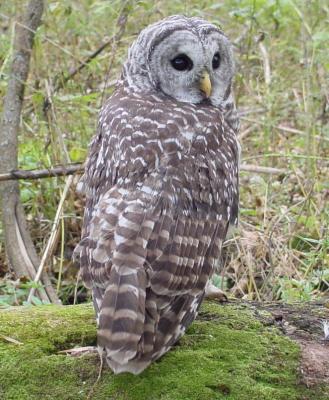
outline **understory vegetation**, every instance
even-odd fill
[[[118,20],[124,1],[74,0],[69,2],[48,1],[43,17],[43,23],[36,33],[29,78],[26,89],[19,142],[19,168],[24,169],[39,169],[84,162],[89,142],[95,130],[98,112],[103,101],[112,91],[130,44],[142,28],[155,21],[171,14],[182,14],[202,17],[220,26],[233,42],[236,59],[235,97],[241,118],[240,140],[242,147],[242,168],[240,182],[240,226],[226,242],[220,271],[214,278],[215,284],[233,296],[256,300],[304,301],[329,296],[329,93],[329,7],[326,1],[261,0],[135,1],[129,8],[127,22],[123,28]],[[73,250],[79,239],[84,201],[75,191],[79,175],[75,175],[66,198],[51,256],[47,262],[47,269],[64,305],[86,301],[90,296],[77,276],[78,271],[71,259]],[[67,177],[53,177],[36,180],[20,180],[21,196],[33,240],[40,255],[45,249]],[[0,4],[0,99],[6,91],[13,47],[14,30],[17,16],[23,12],[26,2],[14,0]],[[23,304],[33,284],[25,279],[17,280],[11,273],[6,263],[3,235],[0,224],[0,306]],[[117,38],[94,58],[87,59],[112,37]]]

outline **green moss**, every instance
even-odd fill
[[[128,400],[192,400],[196,399],[263,400],[325,399],[327,395],[318,391],[316,395],[298,384],[299,349],[297,345],[277,332],[275,328],[266,326],[254,316],[252,310],[239,305],[231,305],[219,306],[214,303],[205,303],[198,318],[175,348],[139,376],[125,374],[114,376],[106,367],[101,379],[94,388],[92,399],[99,400],[107,399]],[[0,398],[4,400],[64,399],[85,399],[97,378],[99,365],[98,358],[94,355],[71,357],[57,353],[64,349],[95,344],[96,338],[96,330],[91,305],[77,306],[44,306],[31,308],[23,307],[0,311]],[[9,342],[4,336],[20,341],[21,345]]]

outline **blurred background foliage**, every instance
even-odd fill
[[[236,101],[241,115],[241,138],[243,163],[284,169],[286,173],[267,174],[241,172],[241,202],[240,225],[225,245],[221,269],[213,281],[230,295],[249,299],[264,300],[303,301],[328,296],[329,280],[329,130],[328,126],[329,108],[329,7],[327,1],[260,0],[136,1],[131,5],[124,35],[113,45],[104,50],[71,79],[66,80],[70,73],[119,30],[117,20],[122,8],[123,1],[93,0],[73,0],[69,2],[47,1],[42,25],[37,32],[22,116],[19,151],[19,166],[23,169],[45,168],[70,162],[84,162],[88,144],[95,130],[99,108],[106,97],[111,93],[130,44],[143,27],[168,15],[179,14],[201,17],[220,25],[233,42],[237,67],[235,86]],[[48,261],[47,268],[64,304],[86,301],[90,296],[77,277],[77,268],[71,261],[72,252],[79,238],[84,199],[75,192],[77,176],[67,198],[53,255]],[[45,247],[66,178],[48,178],[35,181],[21,181],[21,197],[35,244],[41,255]],[[15,22],[26,6],[26,1],[13,0],[0,4],[0,98],[6,90],[13,46]],[[23,304],[32,283],[14,278],[6,264],[2,231],[0,226],[0,306]]]

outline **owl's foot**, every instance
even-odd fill
[[[226,302],[228,301],[227,296],[224,291],[221,290],[214,285],[210,282],[208,282],[205,292],[205,297],[206,299],[217,300],[221,302]]]
[[[79,347],[63,350],[57,353],[64,354],[74,357],[78,357],[86,354],[90,354],[97,353],[98,355],[98,351],[96,346],[86,346],[84,347]]]

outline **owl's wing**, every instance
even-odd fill
[[[183,124],[185,129],[190,110],[175,110],[175,121],[168,122],[166,105],[156,106],[144,99],[138,104],[128,104],[129,98],[121,96],[121,104],[114,107],[111,100],[100,119],[98,132],[91,145],[90,154],[82,184],[87,200],[82,238],[77,250],[84,282],[93,289],[93,299],[99,319],[98,344],[106,350],[109,363],[116,372],[127,370],[137,373],[153,360],[161,356],[178,339],[195,316],[203,294],[204,287],[219,253],[221,242],[226,234],[228,222],[227,201],[223,198],[220,219],[217,213],[209,214],[209,178],[206,171],[192,177],[193,163],[184,166],[180,157],[195,158],[188,155],[190,132],[185,130],[186,141],[180,131]],[[183,196],[184,188],[187,193],[200,191],[201,186],[206,190],[198,200],[206,207],[198,217],[187,214],[177,205]],[[191,120],[189,129],[192,133],[195,121]],[[187,150],[183,148],[183,138],[187,144]],[[135,115],[125,115],[135,109]],[[217,181],[218,186],[224,186],[224,182]],[[207,152],[197,151],[200,157]],[[203,143],[206,139],[200,135],[200,139]],[[175,187],[179,190],[178,196]]]
[[[148,241],[154,226],[154,222],[147,211],[136,202],[124,200],[120,189],[111,189],[102,199],[90,224],[90,239],[94,245],[92,251],[90,248],[90,261],[89,272],[94,285],[105,289],[99,307],[99,319],[98,346],[106,348],[107,354],[112,360],[125,363],[136,355],[138,349],[138,345],[144,329],[146,289],[148,282],[147,272],[144,266],[146,258]]]
[[[180,215],[175,217],[172,212],[162,213],[151,203],[152,197],[141,192],[118,188],[112,188],[101,199],[90,222],[88,279],[93,285],[93,297],[99,320],[98,341],[100,348],[105,348],[108,361],[112,368],[118,372],[127,369],[134,373],[138,372],[153,360],[159,357],[171,347],[194,319],[203,295],[205,285],[212,271],[215,257],[219,252],[221,235],[217,236],[219,228],[225,230],[225,225],[215,221],[193,220],[188,216]],[[137,355],[139,361],[133,360]],[[214,244],[209,248],[208,243]]]
[[[91,226],[95,227],[95,232],[101,230],[101,226],[106,220],[106,214],[103,210],[101,202],[107,192],[113,197],[113,201],[134,194],[130,191],[138,187],[142,190],[145,181],[145,177],[150,175],[163,155],[162,141],[168,132],[167,116],[163,109],[154,107],[154,102],[150,99],[125,93],[122,89],[117,89],[101,110],[96,134],[90,145],[84,173],[78,185],[77,189],[86,196],[86,203],[84,215],[81,240],[74,253],[75,260],[80,263],[82,278],[87,287],[93,287],[101,275],[111,268],[111,259],[104,264],[98,262],[92,255],[96,245],[100,249],[107,248],[109,256],[113,250],[113,241],[109,238],[103,239],[96,234],[91,234]],[[155,185],[160,182],[151,182],[147,190],[156,191]],[[111,189],[120,188],[126,188],[126,192],[111,192]],[[90,272],[96,271],[96,277]],[[135,197],[138,201],[138,192]],[[91,237],[97,237],[96,241]],[[175,130],[172,135],[176,134]]]

